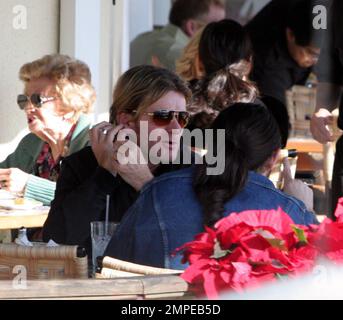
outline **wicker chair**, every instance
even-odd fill
[[[0,244],[0,280],[12,280],[16,275],[12,270],[17,266],[24,266],[26,270],[27,279],[55,279],[78,278],[88,278],[88,267],[87,256],[83,248],[76,246],[68,246],[48,247],[44,244],[35,243],[32,247],[19,245],[12,243],[10,244]]]
[[[304,86],[299,86],[297,85],[286,91],[287,107],[292,128],[292,136],[302,136],[311,137],[310,126],[310,121],[311,117],[315,110],[316,104],[316,88],[308,88]]]

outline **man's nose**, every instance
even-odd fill
[[[173,118],[168,126],[168,128],[173,129],[182,129],[179,123],[177,116],[174,113]]]

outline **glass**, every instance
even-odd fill
[[[96,258],[103,255],[108,244],[113,236],[116,229],[119,225],[119,223],[109,222],[106,225],[106,221],[96,221],[91,223],[91,229],[92,251],[92,262],[93,274],[95,273],[97,265]]]
[[[31,97],[21,94],[17,96],[17,103],[20,109],[24,110],[30,100],[30,102],[31,102],[34,107],[39,108],[45,103],[51,101],[55,100],[55,97],[45,97],[35,93],[36,94],[32,94]]]
[[[284,186],[284,181],[283,174],[284,166],[282,162],[283,158],[279,158],[281,159],[277,162],[269,176],[269,178],[277,189],[282,190]],[[293,180],[295,177],[298,157],[288,157],[288,158],[290,165],[291,173]]]
[[[185,111],[162,110],[157,110],[159,111],[149,112],[145,112],[141,113],[152,117],[154,122],[157,126],[167,126],[174,118],[174,116],[177,120],[181,128],[184,128],[188,124],[190,116],[189,112]],[[134,114],[138,111],[134,110],[133,112]]]

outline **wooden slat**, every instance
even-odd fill
[[[186,292],[188,289],[188,284],[181,278],[177,276],[150,276],[148,277],[144,277],[140,278],[140,282],[141,281],[145,289],[143,294],[157,294],[177,292]]]
[[[27,281],[27,285],[26,289],[15,289],[11,281],[0,281],[0,299],[69,299],[73,298],[78,299],[93,299],[100,298],[126,299],[129,297],[153,298],[154,297],[158,298],[170,296],[171,297],[182,296],[188,289],[187,283],[178,276],[171,276],[156,276],[137,278],[129,278],[102,280],[98,279],[76,280],[63,280]]]
[[[16,211],[14,214],[10,211],[2,210],[1,208],[0,215],[0,230],[9,229],[18,229],[22,227],[31,228],[38,227],[42,227],[47,218],[49,210],[41,210],[37,211],[33,210],[31,211],[23,210],[23,213]]]
[[[133,279],[129,280],[118,279],[114,280],[98,280],[94,279],[80,280],[67,280],[27,281],[27,285],[26,289],[17,289],[13,288],[12,282],[6,281],[0,282],[0,299],[48,298],[67,298],[80,297],[113,296],[144,295],[142,282]]]

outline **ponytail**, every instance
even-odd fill
[[[206,161],[202,164],[196,166],[193,181],[193,189],[202,207],[204,215],[204,223],[209,226],[214,225],[218,220],[222,218],[225,211],[225,204],[236,196],[243,189],[247,182],[249,171],[251,170],[255,171],[262,167],[265,163],[280,146],[281,140],[278,126],[275,120],[266,107],[261,105],[253,104],[238,103],[233,105],[221,112],[212,125],[214,136],[213,143],[214,157],[223,149],[223,146],[217,145],[217,140],[216,135],[219,129],[225,129],[225,157],[224,172],[220,175],[207,175],[207,168],[211,167]]]
[[[225,210],[224,205],[238,193],[242,190],[246,183],[248,175],[248,166],[246,162],[244,153],[240,149],[229,143],[226,143],[225,148],[225,165],[224,174],[216,176],[206,174],[207,170],[207,165],[200,165],[196,168],[193,183],[193,188],[203,209],[205,226],[213,226],[216,222],[222,218]]]
[[[226,108],[235,103],[241,102],[248,103],[254,102],[258,96],[258,91],[256,87],[252,82],[248,80],[244,80],[244,75],[239,74],[235,74],[230,67],[226,67],[221,69],[213,75],[208,78],[207,82],[207,86],[204,90],[206,99],[209,105],[214,109],[220,111],[224,108]],[[245,62],[241,62],[242,64]]]
[[[242,60],[241,62],[232,66],[223,68],[199,81],[193,86],[193,97],[192,106],[190,106],[189,111],[194,114],[191,120],[191,123],[205,123],[208,125],[200,128],[207,128],[212,124],[208,122],[211,114],[214,121],[213,115],[216,115],[224,109],[236,103],[253,103],[259,95],[258,90],[254,83],[249,80],[245,80],[246,77],[245,72],[248,62]]]

